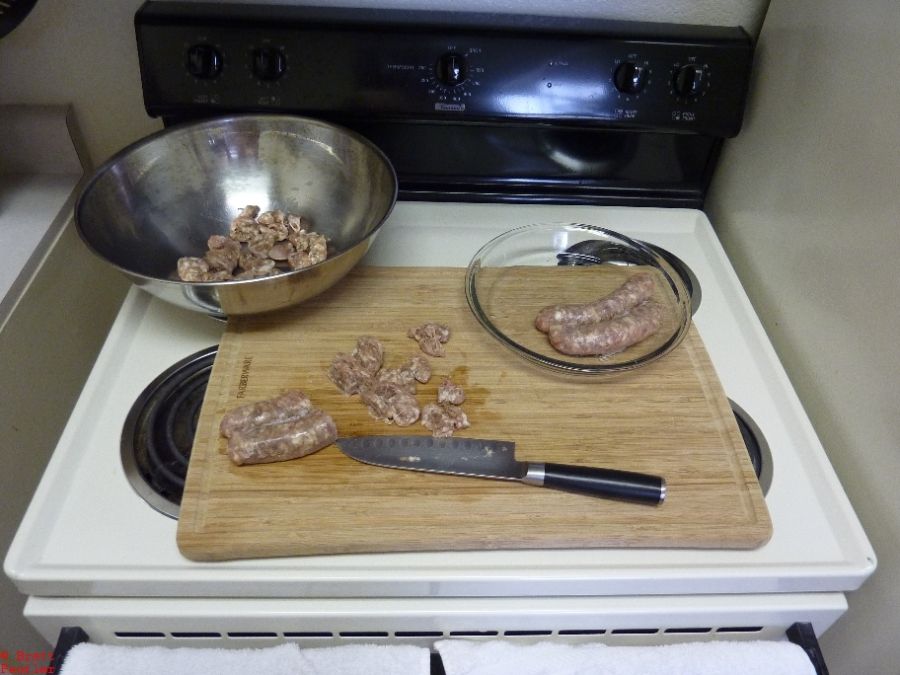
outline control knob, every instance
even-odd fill
[[[202,79],[213,79],[220,74],[222,67],[222,58],[220,53],[213,46],[206,44],[195,44],[188,49],[187,54],[187,69],[189,73],[195,77]]]
[[[706,68],[693,64],[689,64],[679,67],[676,71],[674,76],[673,85],[674,90],[677,95],[683,97],[690,98],[699,96],[702,92],[706,84]]]
[[[261,80],[266,81],[273,81],[279,79],[284,73],[286,69],[286,61],[284,53],[279,49],[271,47],[262,47],[254,50],[252,54],[252,70],[254,75]]]
[[[613,79],[615,88],[620,92],[626,94],[639,94],[646,86],[649,74],[649,70],[644,66],[631,62],[622,62],[615,70]]]
[[[468,66],[465,57],[455,52],[447,52],[440,57],[437,62],[435,68],[435,73],[438,81],[445,85],[453,87],[461,84],[467,79],[468,73]]]

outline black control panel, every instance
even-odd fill
[[[740,130],[752,58],[752,42],[742,29],[631,23],[499,15],[255,5],[166,2],[146,2],[135,18],[145,102],[149,114],[169,118],[240,111],[287,112],[324,117],[437,120],[467,122],[540,121],[610,128],[659,131],[729,137]]]

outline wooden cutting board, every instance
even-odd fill
[[[528,364],[490,337],[471,315],[464,294],[464,270],[456,268],[359,268],[334,288],[306,304],[284,312],[230,320],[219,347],[198,424],[180,514],[177,541],[184,556],[199,561],[282,556],[401,551],[548,548],[628,547],[754,548],[771,537],[771,522],[733,414],[701,339],[694,327],[679,348],[650,366],[604,382],[560,378]],[[373,334],[386,345],[386,366],[399,365],[419,350],[405,330],[429,320],[447,323],[453,330],[445,358],[431,358],[435,376],[417,391],[420,404],[435,399],[437,384],[447,375],[465,387],[470,426],[458,436],[515,440],[519,459],[601,466],[664,475],[669,495],[660,507],[587,497],[514,483],[386,469],[354,462],[332,445],[306,458],[264,465],[234,466],[228,458],[217,428],[223,413],[237,405],[266,398],[296,387],[333,416],[341,436],[429,432],[419,424],[403,429],[372,419],[357,398],[343,395],[325,376],[335,353],[351,351],[358,335]]]

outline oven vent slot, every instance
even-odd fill
[[[217,632],[185,632],[179,631],[170,633],[170,637],[178,639],[220,639],[223,637],[221,633]]]
[[[279,634],[275,632],[251,632],[246,631],[242,632],[228,632],[227,635],[229,638],[246,639],[275,638],[279,637]]]
[[[160,639],[166,637],[165,633],[152,631],[116,631],[114,633],[115,637],[122,639]]]
[[[333,633],[328,631],[287,631],[283,633],[283,638],[296,639],[316,639],[329,638],[333,637]]]
[[[394,637],[401,638],[440,638],[444,637],[443,631],[394,631]]]
[[[343,638],[387,638],[391,635],[386,631],[343,631],[337,634]]]
[[[668,635],[674,638],[717,634],[748,635],[766,632],[766,628],[762,626],[689,626],[685,627],[645,627],[604,629],[600,628],[469,630],[439,630],[303,631],[147,631],[122,630],[113,632],[114,637],[122,641],[162,641],[171,640],[188,641],[219,640],[275,640],[279,639],[296,640],[376,639],[381,640],[435,640],[445,638],[505,638],[564,637],[579,638],[604,635],[611,636],[621,636],[627,640],[629,636]]]

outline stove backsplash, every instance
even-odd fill
[[[146,2],[135,16],[144,100],[147,112],[170,125],[197,118],[238,113],[290,113],[326,119],[354,128],[381,146],[398,171],[401,199],[578,203],[701,207],[723,140],[740,132],[754,50],[750,36],[739,27],[694,26],[500,14],[491,15],[438,11],[401,11],[266,5],[211,6],[182,2]]]

